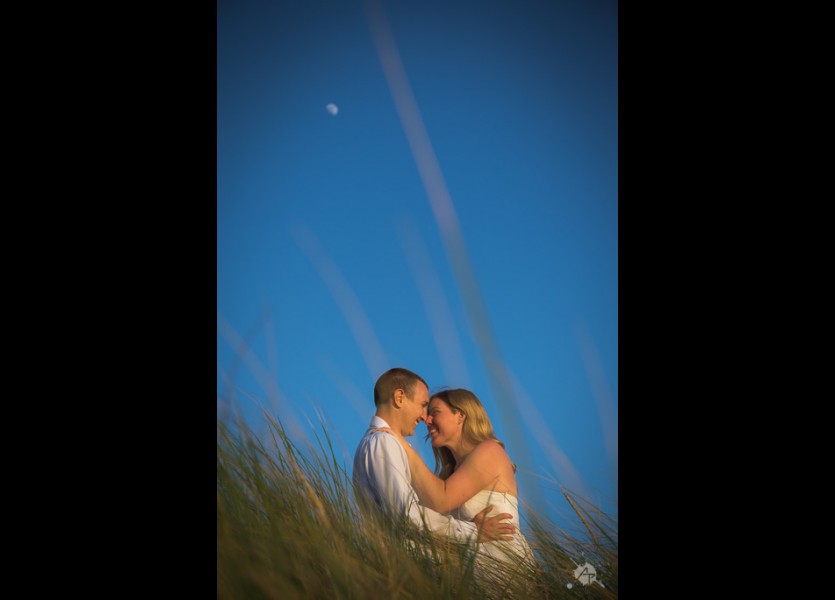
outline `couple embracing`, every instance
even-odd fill
[[[398,516],[405,515],[417,526],[443,538],[467,544],[477,544],[476,568],[483,576],[497,575],[496,570],[533,567],[533,556],[527,541],[519,528],[519,507],[515,468],[501,442],[495,437],[491,423],[480,401],[472,392],[462,389],[446,389],[430,395],[427,383],[417,374],[402,368],[392,368],[379,377],[374,388],[375,416],[356,450],[353,466],[353,479],[356,487],[381,509]],[[435,458],[437,475],[432,472],[405,438],[413,435],[420,421],[425,421]],[[486,516],[494,508],[499,514]]]

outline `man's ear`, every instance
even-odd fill
[[[401,407],[405,399],[405,393],[403,389],[397,389],[394,391],[393,398],[393,405],[397,408]]]

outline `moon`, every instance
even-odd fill
[[[328,103],[326,106],[326,110],[332,115],[337,115],[339,110],[337,105],[333,103]]]

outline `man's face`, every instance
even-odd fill
[[[401,428],[401,435],[405,437],[412,436],[418,423],[425,420],[426,416],[426,408],[429,402],[428,388],[422,382],[418,382],[415,386],[411,397],[407,396],[402,405],[403,413],[403,418]]]

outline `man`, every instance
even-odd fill
[[[398,432],[404,437],[412,436],[418,423],[425,420],[429,397],[428,384],[418,375],[404,368],[393,368],[381,375],[374,386],[375,415],[355,454],[353,466],[353,480],[358,490],[362,491],[383,510],[389,511],[396,515],[406,515],[419,528],[427,527],[432,532],[462,543],[474,541],[509,540],[515,529],[513,525],[500,521],[511,518],[510,514],[502,513],[492,517],[486,517],[492,506],[486,508],[474,517],[473,522],[458,520],[420,505],[417,495],[411,484],[411,475],[405,451],[393,436],[374,430],[383,427],[388,427]]]

